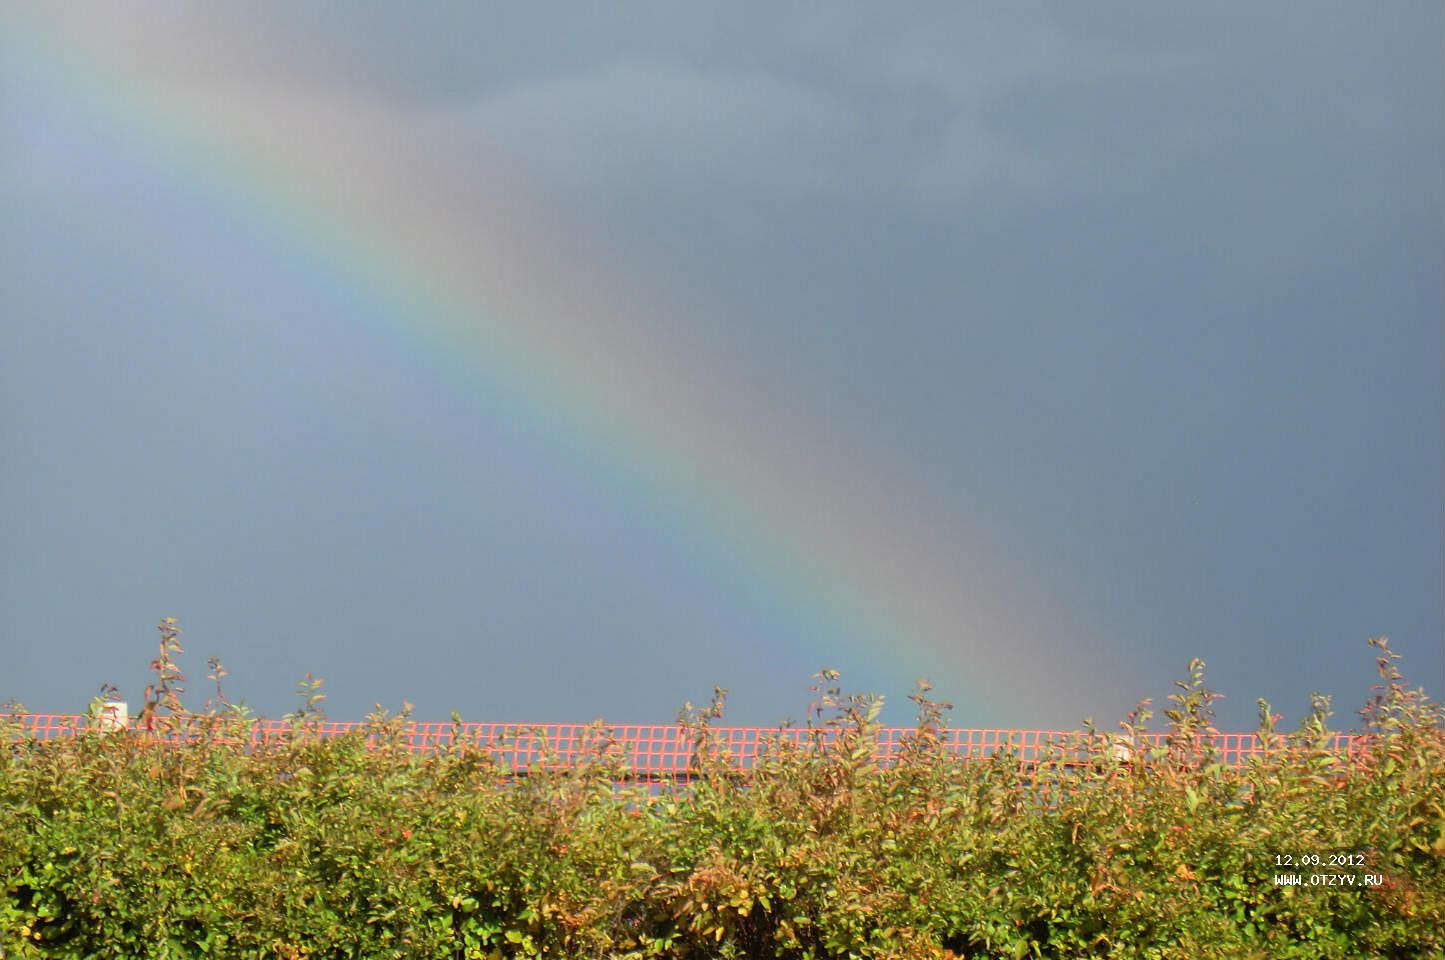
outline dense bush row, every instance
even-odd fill
[[[1296,734],[1276,735],[1267,703],[1260,706],[1270,756],[1238,768],[1215,763],[1199,737],[1210,730],[1211,700],[1198,663],[1168,712],[1169,746],[1143,763],[1125,764],[1101,746],[1084,765],[1025,767],[1012,758],[964,765],[948,758],[937,741],[945,707],[918,690],[918,731],[901,764],[881,771],[870,760],[877,701],[840,693],[825,673],[811,722],[834,735],[811,748],[777,751],[742,781],[722,757],[699,751],[697,779],[683,790],[617,786],[623,767],[600,748],[595,764],[513,780],[492,769],[474,744],[423,758],[401,748],[402,716],[372,716],[373,749],[357,737],[322,739],[308,733],[319,695],[295,715],[292,742],[249,755],[232,744],[247,718],[224,702],[196,717],[180,710],[175,628],[168,621],[146,714],[197,731],[191,746],[172,747],[141,733],[95,733],[45,744],[20,739],[0,760],[0,956],[58,958],[922,957],[1415,958],[1445,956],[1445,743],[1439,707],[1403,687],[1387,645],[1379,640],[1380,692],[1361,714],[1375,745],[1368,765],[1347,767],[1325,748],[1326,699]],[[1381,876],[1379,886],[1308,886],[1309,875]],[[722,702],[680,716],[702,744]],[[1279,867],[1277,855],[1326,857],[1320,866]],[[1124,724],[1125,735],[1141,730],[1149,715],[1144,703]],[[1275,874],[1303,873],[1306,886],[1275,886]],[[1363,855],[1364,865],[1329,866],[1331,854]]]

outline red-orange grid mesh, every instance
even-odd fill
[[[465,746],[490,757],[501,769],[515,773],[570,767],[604,757],[616,761],[623,775],[650,778],[686,777],[693,769],[694,750],[689,731],[676,725],[522,724],[479,722],[405,722],[391,729],[397,745],[413,753],[427,754]],[[1091,744],[1086,733],[1075,731],[944,728],[938,741],[946,754],[965,760],[982,760],[1010,753],[1026,764],[1054,761],[1069,763],[1084,759]],[[802,748],[811,743],[832,744],[840,734],[832,728],[815,729],[722,726],[711,728],[714,752],[744,772],[770,751]],[[380,748],[389,733],[365,722],[311,719],[297,725],[285,720],[250,720],[248,740],[251,749],[282,743],[298,735],[328,738],[349,735],[365,736],[368,748]],[[17,724],[20,736],[39,741],[72,738],[93,724],[87,716],[74,714],[26,714],[1,717]],[[1253,733],[1219,733],[1202,737],[1198,744],[1213,746],[1217,760],[1238,766],[1265,752],[1261,740]],[[1125,749],[1119,735],[1094,734],[1093,747],[1121,751],[1114,755],[1127,759],[1170,748],[1167,733],[1144,734]],[[916,732],[913,728],[878,729],[873,759],[883,767],[895,763]],[[1366,737],[1336,733],[1326,742],[1329,749],[1356,766],[1368,761]],[[199,737],[201,718],[180,718],[170,725],[157,724],[154,732],[164,740],[182,742]]]

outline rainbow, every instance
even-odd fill
[[[853,685],[902,693],[921,672],[962,701],[959,719],[1002,723],[1026,719],[1101,671],[1060,641],[1065,617],[1023,584],[998,582],[987,546],[941,535],[930,519],[939,502],[878,476],[861,477],[807,441],[807,423],[732,390],[711,388],[690,372],[707,368],[706,347],[689,340],[683,305],[579,251],[556,213],[528,196],[526,177],[507,160],[504,144],[490,146],[483,184],[444,153],[445,129],[419,141],[388,104],[337,84],[308,90],[181,82],[187,64],[173,40],[113,8],[78,8],[67,16],[49,5],[10,15],[0,47],[27,86],[43,90],[60,112],[98,126],[122,156],[110,162],[169,178],[195,215],[241,223],[265,238],[278,260],[299,265],[339,296],[367,305],[354,320],[426,377],[446,377],[463,401],[501,409],[639,516],[650,516],[751,604],[764,604],[808,655],[843,667]],[[216,43],[239,62],[265,62],[265,39],[234,24],[216,25]]]

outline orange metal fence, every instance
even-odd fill
[[[527,724],[478,722],[465,723],[403,721],[393,733],[400,746],[423,755],[466,744],[490,756],[500,768],[517,774],[543,768],[565,768],[594,760],[601,755],[621,758],[630,776],[661,779],[688,776],[695,750],[690,732],[676,725]],[[1073,731],[986,729],[943,729],[941,744],[947,753],[962,760],[983,760],[1010,752],[1029,764],[1056,759],[1081,759],[1088,744],[1085,733]],[[806,747],[815,736],[832,743],[838,732],[828,728],[815,729],[717,726],[710,728],[715,749],[745,771],[770,751]],[[1,717],[18,723],[20,735],[39,741],[72,738],[87,730],[103,728],[105,722],[74,714],[25,714]],[[1220,761],[1236,765],[1265,754],[1265,746],[1254,733],[1219,733],[1204,737]],[[365,722],[312,719],[305,727],[319,737],[362,736],[372,748],[387,736]],[[292,739],[297,728],[289,721],[257,719],[246,722],[246,738],[252,750]],[[883,728],[877,731],[874,758],[883,767],[896,762],[916,732],[913,728]],[[1123,744],[1117,734],[1095,734],[1095,746],[1146,754],[1167,747],[1167,733],[1144,734],[1132,745]],[[1325,747],[1351,763],[1364,758],[1366,737],[1334,733]],[[163,739],[179,742],[199,735],[198,717],[155,733]]]

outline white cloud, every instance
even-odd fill
[[[757,73],[715,73],[660,63],[618,63],[591,74],[522,83],[464,107],[440,111],[432,120],[437,136],[463,149],[481,143],[509,154],[538,179],[564,188],[664,191],[740,187],[813,192],[837,183],[838,153],[848,151],[858,138],[857,121],[831,98],[776,77]]]

